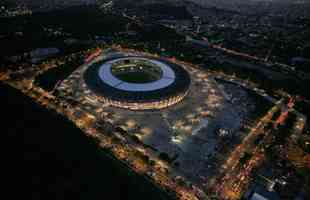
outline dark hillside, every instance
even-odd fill
[[[1,162],[5,169],[1,181],[5,188],[1,188],[9,195],[10,199],[18,199],[17,197],[34,200],[38,199],[85,199],[89,200],[96,199],[152,199],[156,200],[165,199],[163,194],[156,188],[140,176],[131,173],[117,161],[112,159],[96,147],[96,145],[71,123],[64,118],[56,114],[42,108],[33,102],[18,91],[0,83],[1,101],[0,107],[2,116],[6,117],[1,122],[1,132],[2,136],[1,140],[5,155]]]

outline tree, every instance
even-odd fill
[[[168,154],[164,152],[162,152],[161,154],[160,152],[159,158],[170,163],[171,162],[170,158]]]
[[[149,160],[149,164],[152,166],[154,166],[156,163],[157,162],[153,160]]]
[[[239,159],[239,163],[242,165],[246,164],[246,162],[250,160],[252,156],[252,153],[245,152],[243,156]]]

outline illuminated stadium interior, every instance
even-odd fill
[[[126,59],[128,60],[119,61],[115,63],[112,64],[112,66],[111,70],[113,75],[119,79],[125,82],[134,83],[146,83],[156,81],[160,79],[161,79],[163,73],[161,69],[161,68],[154,64],[144,60],[134,60]]]

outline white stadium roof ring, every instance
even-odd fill
[[[111,86],[121,90],[134,92],[141,91],[141,92],[152,91],[164,88],[172,84],[175,80],[175,74],[173,70],[166,64],[162,62],[156,60],[152,60],[147,58],[137,57],[131,57],[130,60],[133,61],[146,61],[158,67],[159,67],[162,72],[161,78],[155,81],[154,81],[147,83],[130,83],[122,80],[115,76],[112,72],[112,68],[114,63],[119,63],[117,62],[128,60],[128,58],[121,58],[109,61],[103,64],[99,69],[99,76],[102,81]]]
[[[182,67],[176,64],[163,59],[134,56],[125,56],[127,57],[110,58],[100,61],[88,67],[84,74],[84,79],[89,88],[99,96],[106,102],[113,106],[133,110],[138,110],[161,109],[168,107],[182,101],[188,93],[191,82],[189,73]]]

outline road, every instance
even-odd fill
[[[259,120],[257,124],[244,139],[242,143],[236,147],[234,151],[230,155],[226,161],[222,166],[220,170],[221,178],[217,182],[214,187],[215,191],[221,199],[237,200],[241,197],[244,187],[249,180],[250,175],[253,169],[259,165],[262,162],[264,158],[263,154],[255,143],[254,141],[256,140],[258,135],[265,135],[265,127],[271,120],[273,116],[277,110],[281,109],[282,105],[281,99],[266,115]],[[240,159],[246,152],[252,154],[251,159],[244,166],[240,166]]]

